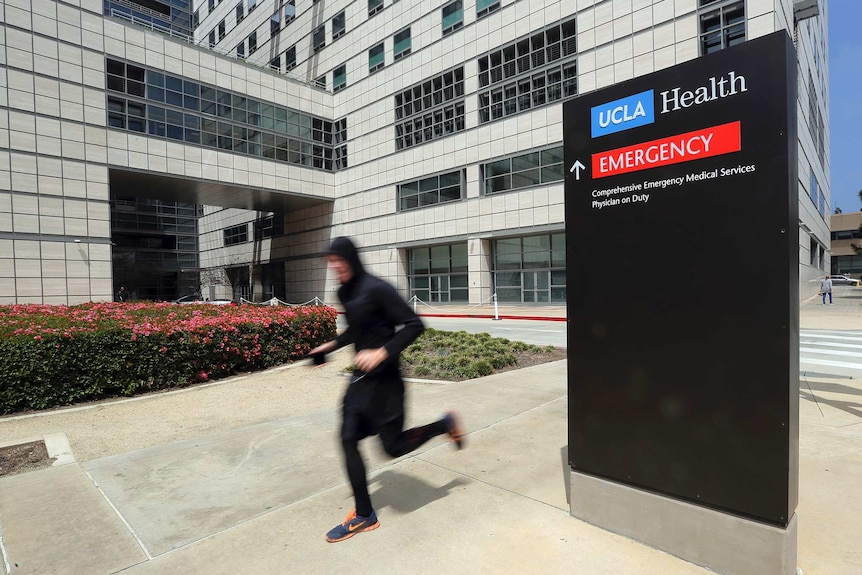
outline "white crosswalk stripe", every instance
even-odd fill
[[[827,374],[845,377],[862,377],[862,331],[812,330],[800,330],[800,370],[801,374],[810,373]]]

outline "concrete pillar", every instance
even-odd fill
[[[469,303],[474,305],[490,301],[492,294],[491,261],[491,240],[479,238],[470,238],[467,240],[468,246],[468,271]]]

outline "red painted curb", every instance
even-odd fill
[[[490,314],[449,314],[419,313],[418,316],[423,317],[453,318],[480,319],[495,319],[495,316]],[[566,317],[531,316],[506,315],[499,315],[496,319],[545,321],[562,322],[568,321]],[[337,315],[344,315],[344,311],[337,311]]]
[[[483,314],[435,314],[419,313],[420,317],[460,318],[491,319],[495,319],[495,315]],[[567,321],[567,318],[563,317],[527,316],[503,315],[498,315],[497,319],[544,321],[552,321],[563,322]]]

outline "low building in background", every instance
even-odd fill
[[[831,214],[831,273],[848,275],[858,279],[862,279],[862,234],[860,234],[860,226],[862,226],[862,212]]]

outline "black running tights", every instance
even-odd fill
[[[387,454],[394,458],[404,455],[411,452],[433,437],[447,432],[446,421],[442,419],[430,424],[404,431],[403,426],[403,416],[383,426],[380,430],[379,434],[385,450]],[[342,444],[344,453],[346,470],[354,493],[357,515],[365,517],[369,516],[373,510],[368,492],[366,471],[362,457],[358,449],[358,440],[343,439]]]

